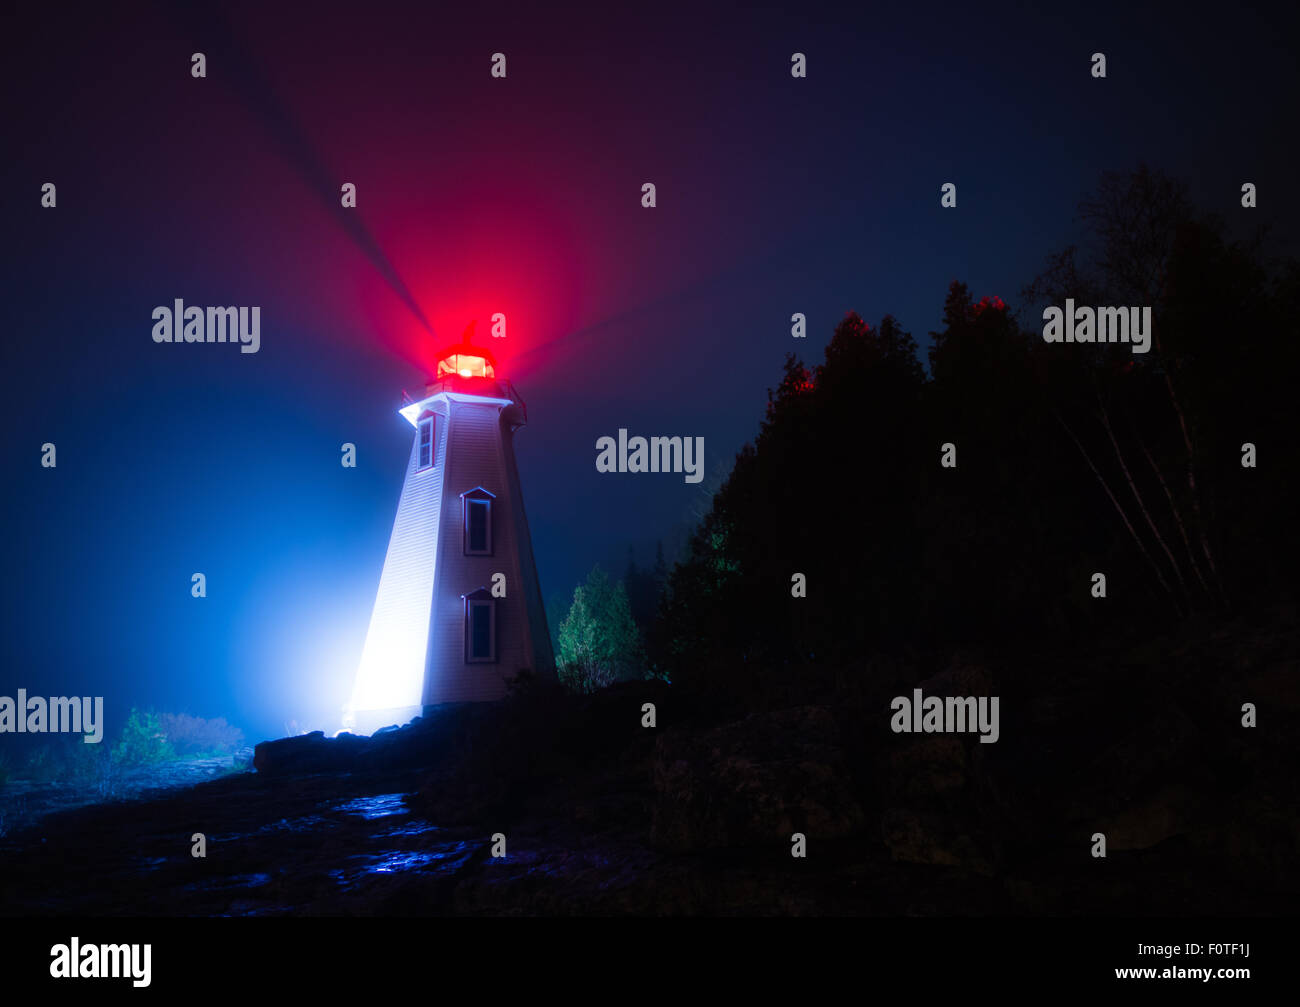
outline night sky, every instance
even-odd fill
[[[1262,202],[1292,200],[1279,133],[1294,130],[1290,32],[1243,7],[1206,19],[1087,5],[1078,13],[907,5],[829,13],[801,3],[787,16],[625,4],[552,19],[534,6],[322,5],[287,14],[247,3],[206,15],[159,7],[30,14],[7,33],[4,183],[3,695],[105,695],[111,731],[132,703],[231,719],[259,738],[299,725],[335,727],[362,649],[413,430],[396,414],[402,389],[421,390],[440,346],[455,341],[472,318],[527,402],[530,422],[515,441],[544,597],[566,597],[595,561],[620,572],[630,543],[647,564],[657,539],[678,544],[757,425],[788,350],[815,362],[843,313],[895,314],[926,349],[952,279],[1012,302],[1049,253],[1079,236],[1074,207],[1102,171],[1147,163],[1187,180],[1201,206],[1238,215],[1241,182],[1256,182]],[[181,297],[189,304],[261,306],[261,352],[224,345],[155,345],[150,312]],[[594,442],[623,426],[632,434],[703,436],[707,477],[597,474]],[[845,431],[845,469],[872,470]],[[508,339],[487,340],[489,317],[507,314]],[[958,184],[958,209],[940,209],[939,185]],[[791,340],[789,317],[806,313],[810,338]],[[358,209],[339,207],[341,183],[357,184]],[[790,55],[807,53],[808,79],[791,79]],[[1089,76],[1092,52],[1107,54],[1108,79]],[[507,54],[507,79],[489,76],[491,53]],[[207,55],[207,79],[190,77],[191,52]],[[57,444],[57,469],[40,467],[42,443]],[[57,209],[40,207],[40,186],[57,184]],[[191,598],[191,573],[206,574],[208,597]],[[340,466],[342,443],[357,444],[358,467]],[[657,185],[657,208],[640,206],[645,181]]]

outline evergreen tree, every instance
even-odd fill
[[[645,663],[640,633],[632,616],[623,582],[611,581],[598,565],[592,569],[585,584],[577,587],[569,612],[558,629],[558,663],[561,682],[575,691],[590,692],[615,682],[645,677]]]
[[[924,377],[912,338],[889,316],[875,329],[851,312],[837,327],[822,364],[812,370],[794,355],[787,356],[780,385],[769,393],[766,413],[754,443],[744,447],[691,543],[688,557],[670,574],[653,640],[655,661],[674,681],[685,680],[705,664],[736,659],[744,666],[828,659],[836,655],[861,654],[865,646],[897,641],[918,627],[919,609],[915,602],[924,572],[920,563],[915,502],[926,493],[928,452],[921,412]],[[806,576],[807,598],[792,596],[792,576]]]
[[[152,711],[142,711],[132,707],[113,756],[123,764],[147,764],[169,760],[175,755],[163,729],[159,715]]]

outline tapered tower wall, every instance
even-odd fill
[[[524,669],[542,679],[555,678],[555,663],[535,564],[513,446],[514,432],[523,425],[522,407],[493,382],[478,394],[430,390],[429,398],[402,411],[416,428],[406,475],[349,713],[359,730],[402,721],[425,707],[443,703],[498,700],[507,694],[509,681]],[[492,660],[469,660],[465,595],[492,598],[493,650]],[[490,500],[490,553],[477,555],[467,549],[464,495]],[[427,411],[435,415],[433,467],[419,469],[419,415]],[[500,594],[498,574],[504,575],[504,595]]]

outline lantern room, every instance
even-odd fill
[[[486,389],[495,387],[496,376],[495,361],[491,352],[472,344],[475,322],[470,322],[458,343],[448,346],[438,354],[435,372],[429,385],[430,393],[435,389],[472,391],[481,394]]]
[[[458,342],[447,346],[437,354],[434,373],[426,383],[424,396],[416,399],[403,391],[403,405],[398,412],[414,426],[441,395],[457,401],[467,401],[471,398],[484,403],[492,403],[507,409],[507,415],[513,426],[522,426],[526,421],[526,407],[511,383],[498,375],[495,359],[491,351],[473,344],[472,339],[474,326],[472,322]]]
[[[495,378],[494,362],[490,353],[467,343],[461,343],[448,348],[439,355],[434,381],[441,381],[454,377],[467,378]]]

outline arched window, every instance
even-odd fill
[[[462,494],[464,523],[464,555],[493,555],[493,530],[492,507],[495,496],[480,486]]]

